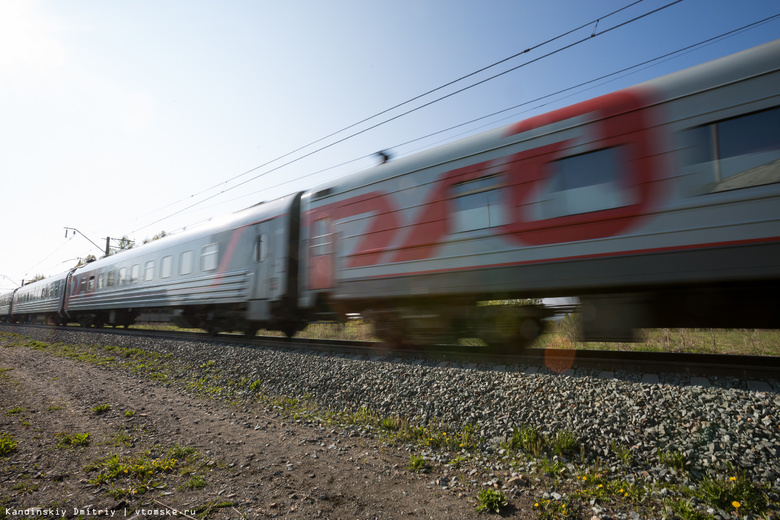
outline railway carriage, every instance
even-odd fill
[[[67,320],[80,322],[83,326],[130,325],[141,312],[160,312],[171,313],[175,322],[182,327],[198,327],[214,332],[222,330],[242,330],[251,335],[260,327],[283,330],[292,335],[300,324],[295,311],[297,284],[297,258],[289,256],[291,242],[297,242],[299,194],[274,201],[260,204],[195,229],[172,236],[90,263],[75,270],[68,277],[69,290],[64,309]]]
[[[60,313],[65,295],[66,272],[52,277],[25,285],[10,293],[0,296],[0,315],[5,321],[29,323],[35,321],[46,323],[57,323],[60,317]]]
[[[342,311],[369,313],[377,322],[378,333],[390,341],[439,342],[454,334],[481,337],[490,343],[527,344],[541,329],[542,310],[532,306],[509,308],[483,305],[488,300],[580,295],[587,340],[630,340],[636,327],[778,327],[780,274],[780,40],[750,50],[371,169],[312,190],[302,198],[308,299]]]

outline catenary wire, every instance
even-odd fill
[[[368,121],[392,111],[454,84],[535,50],[583,29],[615,15],[640,3],[645,0],[637,0],[629,4],[588,22],[514,54],[436,87],[374,114],[288,152],[262,164],[252,168],[203,190],[162,207],[161,210],[175,205],[210,191],[240,178],[250,173],[307,148]]]
[[[675,0],[665,5],[597,33],[593,33],[587,37],[581,39],[529,61],[440,97],[387,119],[323,146],[232,186],[224,189],[201,200],[134,230],[129,233],[130,235],[154,225],[202,204],[205,202],[296,162],[369,131],[453,96],[519,69],[528,65],[534,63],[602,35],[632,23],[682,2],[683,0]],[[257,170],[279,159],[278,158],[245,172],[236,178]],[[291,152],[283,157],[295,152]]]
[[[455,129],[527,106],[534,103],[557,96],[564,93],[571,92],[569,95],[556,99],[558,101],[574,95],[574,91],[588,85],[592,85],[604,80],[628,73],[634,73],[639,69],[651,67],[657,62],[670,60],[680,54],[690,53],[698,48],[709,45],[780,18],[780,13],[763,19],[664,54],[598,77],[495,112],[466,121],[395,145],[388,148],[394,150]],[[271,188],[276,188],[280,186],[329,171],[373,156],[375,154],[368,154],[303,175],[274,184]],[[547,105],[553,101],[549,101],[506,116],[501,120],[512,118],[522,113],[538,109]],[[262,190],[239,196],[207,207],[214,207],[227,202],[232,202],[261,193],[268,188]],[[486,126],[494,125],[497,121],[493,121],[457,135],[471,133]],[[451,141],[452,136],[436,143]],[[408,153],[413,153],[421,149],[417,149]],[[429,148],[429,144],[422,149]],[[196,224],[185,226],[190,227]]]

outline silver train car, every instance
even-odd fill
[[[56,278],[28,285],[0,298],[0,319],[19,321],[43,319],[57,323],[129,326],[142,311],[174,314],[176,324],[212,331],[278,329],[290,336],[310,322],[360,313],[374,321],[377,335],[390,343],[440,343],[473,336],[503,348],[520,348],[534,341],[551,312],[538,305],[490,305],[495,300],[579,296],[585,340],[629,340],[636,329],[651,327],[735,327],[780,328],[780,186],[780,39],[727,57],[360,172],[310,190],[249,208],[211,224],[88,264]]]
[[[389,341],[438,342],[455,336],[480,337],[489,343],[526,344],[541,330],[543,314],[539,308],[484,305],[488,300],[580,296],[586,340],[631,340],[635,329],[646,327],[779,327],[780,263],[780,39],[734,55],[367,170],[312,190],[303,196],[302,238],[310,244],[305,257],[309,292],[343,312],[359,312],[373,316],[379,333]]]
[[[199,327],[212,332],[223,330],[241,330],[253,336],[259,328],[283,330],[292,336],[301,323],[297,315],[297,259],[293,253],[298,250],[289,243],[297,244],[300,195],[292,195],[275,201],[259,204],[192,230],[158,240],[79,267],[57,278],[58,293],[46,292],[51,283],[48,279],[25,286],[14,292],[12,307],[4,312],[13,321],[45,320],[57,324],[76,322],[86,327],[130,326],[141,313],[163,312],[173,316],[176,323],[184,327]],[[27,295],[51,295],[41,300]]]

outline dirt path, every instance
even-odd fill
[[[260,407],[246,408],[190,396],[173,387],[88,363],[64,359],[24,347],[0,348],[0,434],[11,434],[17,447],[0,458],[0,518],[72,516],[81,511],[85,517],[170,517],[173,508],[192,517],[225,518],[285,517],[290,518],[470,518],[486,516],[476,512],[472,492],[441,488],[435,484],[436,475],[414,473],[406,469],[409,454],[345,432],[331,426],[287,421]],[[10,447],[11,439],[7,435],[2,446]]]

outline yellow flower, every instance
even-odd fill
[[[732,504],[733,507],[738,509],[742,505],[737,501],[733,501]]]
[[[602,488],[603,486],[604,485],[600,484],[599,483],[598,488]]]
[[[538,508],[539,507],[539,503],[538,502],[534,504],[535,505],[533,506]]]
[[[624,489],[621,488],[619,491],[620,493],[624,493]]]
[[[728,479],[732,482],[736,481],[736,478],[732,476],[733,477],[731,477]]]

